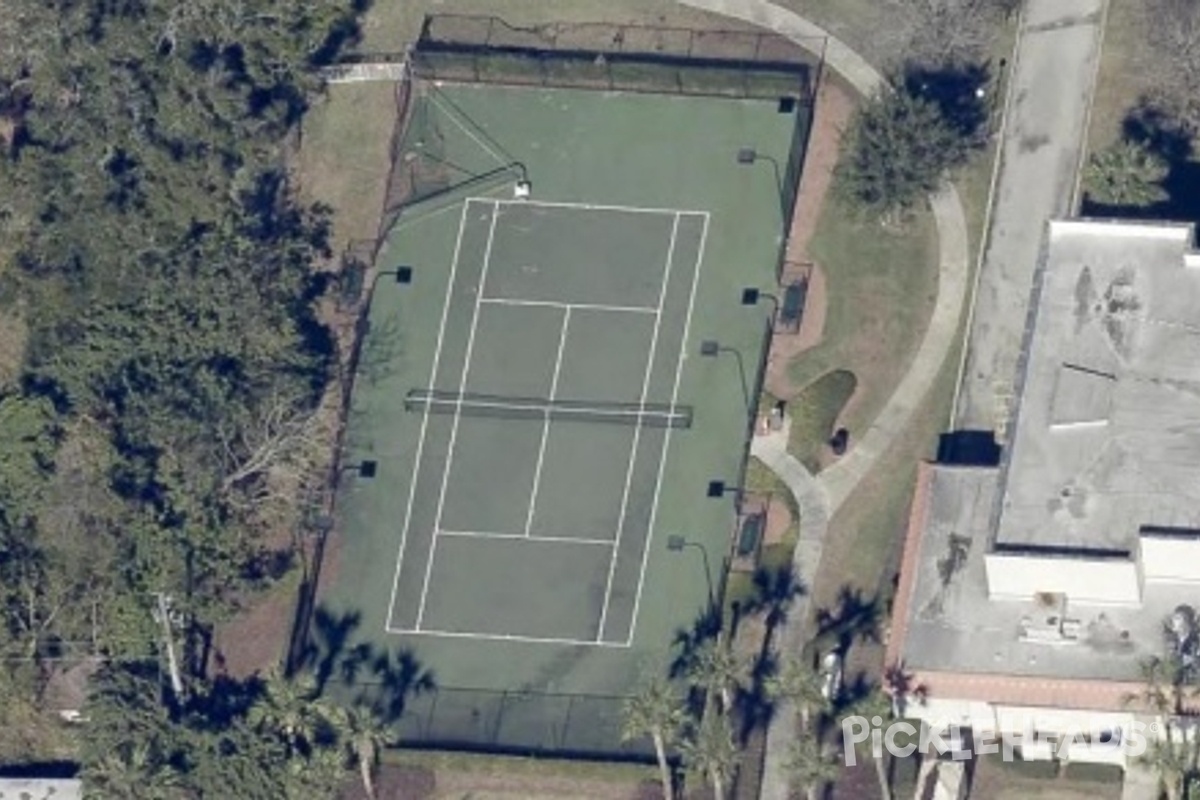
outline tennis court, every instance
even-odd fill
[[[690,426],[690,410],[677,402],[684,350],[708,224],[707,212],[473,198],[462,205],[432,369],[426,385],[408,390],[406,409],[422,416],[386,628],[392,633],[628,648],[645,575],[647,544],[657,511],[666,448],[675,429]]]
[[[608,60],[604,91],[556,86],[549,69],[569,62],[517,57],[516,67],[539,66],[538,85],[479,84],[423,78],[413,83],[388,187],[400,201],[385,222],[346,423],[342,464],[373,463],[372,475],[343,474],[319,601],[329,627],[315,633],[316,647],[363,656],[330,674],[349,699],[387,699],[395,686],[362,666],[384,657],[403,660],[407,676],[426,669],[437,689],[407,698],[397,732],[405,743],[605,754],[630,751],[621,738],[621,699],[709,610],[720,593],[737,517],[736,492],[712,492],[713,483],[737,488],[744,468],[757,376],[765,363],[770,308],[745,303],[746,287],[775,293],[790,183],[798,173],[809,108],[803,86],[783,97],[742,71]],[[646,78],[707,78],[712,71],[736,84],[738,97],[670,94],[643,89]],[[507,49],[470,62],[480,76],[513,66]],[[630,91],[607,90],[637,66]],[[570,62],[591,76],[598,62],[589,58]],[[532,187],[524,198],[514,191],[522,178]],[[449,52],[437,63],[459,63],[460,54]]]

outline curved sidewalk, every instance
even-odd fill
[[[968,235],[963,207],[955,188],[948,183],[930,198],[939,241],[939,275],[937,300],[922,342],[909,368],[881,413],[842,460],[814,477],[786,451],[786,432],[755,440],[751,451],[781,477],[794,495],[801,511],[801,536],[792,561],[795,573],[809,591],[820,558],[821,542],[828,522],[869,470],[896,440],[934,383],[955,342],[969,282]],[[763,0],[679,0],[682,4],[748,22],[774,31],[804,44],[804,39],[825,39],[824,61],[865,97],[886,85],[881,74],[853,50],[819,26],[790,11]],[[794,736],[793,711],[786,702],[774,713],[768,732],[760,800],[789,800],[786,766],[788,749]],[[776,641],[781,652],[794,652],[802,646],[808,612],[807,599],[803,596],[789,615]]]

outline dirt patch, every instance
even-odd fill
[[[766,515],[766,523],[763,537],[763,546],[778,545],[783,542],[793,521],[790,509],[785,501],[780,498],[772,498],[769,503]]]
[[[468,773],[447,773],[438,773],[435,792],[429,800],[459,800],[464,797],[473,800],[656,800],[662,793],[650,783],[631,787],[596,779],[584,779],[562,776],[494,775],[475,775]]]
[[[432,800],[437,797],[436,776],[432,770],[420,767],[403,767],[391,765],[383,765],[378,771],[375,777],[375,787],[376,800]],[[338,800],[370,800],[356,769],[353,778],[348,778],[339,795]]]
[[[253,604],[215,629],[211,667],[215,673],[238,679],[244,679],[279,664],[285,653],[292,627],[297,588],[295,581],[284,581],[265,594],[254,598]]]
[[[812,264],[803,317],[799,331],[795,334],[783,334],[773,337],[766,375],[766,388],[773,395],[785,400],[800,390],[789,381],[787,366],[795,357],[821,343],[824,331],[828,304],[825,275],[820,264],[814,262],[809,249],[826,197],[832,182],[842,135],[855,105],[855,100],[849,89],[832,80],[825,80],[819,88],[815,100],[812,125],[796,202],[789,233],[787,261]]]

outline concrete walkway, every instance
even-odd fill
[[[1071,214],[1100,48],[1105,0],[1026,0],[1010,76],[1001,163],[985,254],[977,281],[968,345],[955,403],[954,422],[957,430],[994,430],[1000,443],[1005,442],[1017,362],[1026,323],[1029,298],[1047,220]]]
[[[405,77],[405,63],[399,62],[383,62],[336,65],[321,69],[321,75],[326,82],[331,84],[346,83],[377,82],[395,82],[401,80]]]
[[[801,536],[792,562],[796,574],[810,590],[820,558],[822,543],[827,523],[880,456],[892,445],[928,392],[954,344],[968,285],[968,234],[963,209],[955,188],[948,184],[930,199],[939,241],[939,277],[937,301],[925,335],[908,371],[881,413],[844,459],[815,478],[786,451],[786,431],[756,439],[751,450],[783,479],[796,499],[801,513]],[[820,27],[790,11],[763,0],[680,0],[682,4],[745,21],[774,31],[816,51],[823,46],[826,65],[838,73],[862,95],[869,95],[886,85],[880,73],[854,51]],[[788,749],[794,736],[794,708],[782,703],[769,727],[760,799],[765,800],[788,800],[789,793],[785,767]],[[802,648],[809,611],[806,597],[800,597],[775,641],[782,655]]]
[[[805,591],[796,601],[774,639],[775,653],[783,655],[800,652],[805,645],[806,623],[809,613],[808,602],[821,558],[824,538],[830,515],[829,497],[823,485],[795,458],[787,452],[791,422],[787,419],[782,430],[753,439],[751,452],[784,481],[795,498],[800,512],[800,531],[793,557],[793,570],[797,583]],[[789,800],[790,795],[785,767],[795,731],[796,710],[789,703],[782,703],[771,718],[767,734],[760,800]]]

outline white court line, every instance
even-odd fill
[[[628,639],[624,644],[631,646],[635,633],[648,560],[655,529],[660,497],[669,451],[672,429],[668,428],[665,434],[658,473],[651,507],[649,525],[636,592]],[[688,340],[700,273],[703,265],[703,260],[708,232],[709,220],[705,214],[689,298],[689,304],[685,316],[682,339],[671,398],[672,407],[677,401],[684,364],[688,350]]]
[[[409,495],[403,521],[392,589],[385,628],[390,629],[395,605],[408,531],[410,525],[422,455],[425,442],[431,409],[427,406],[423,414],[410,483]],[[458,232],[451,261],[449,279],[447,286],[428,385],[434,387],[439,366],[451,301],[454,291],[454,284],[470,201],[463,203]]]
[[[642,420],[640,415],[633,434],[631,449],[620,507],[613,549],[611,556],[597,636],[597,641],[603,641],[619,551],[619,547],[623,533],[642,427]],[[681,215],[676,214],[673,221],[664,270],[646,366],[644,373],[640,396],[639,405],[644,408],[649,387],[654,370],[654,361],[662,318],[662,312],[668,289]]]
[[[544,416],[544,422],[540,441],[524,530],[525,536],[529,536],[533,523],[551,421],[551,412],[548,404]],[[552,404],[556,397],[570,321],[571,307],[564,309],[560,334],[547,401]]]
[[[609,539],[601,539],[566,537],[544,536],[528,536],[518,533],[511,533],[480,531],[440,531],[438,537],[514,540],[533,542],[564,543],[594,545],[613,546],[614,542]]]
[[[527,307],[547,307],[572,310],[603,311],[651,314],[657,313],[657,308],[646,306],[627,306],[600,304],[574,303],[545,300],[537,300],[513,298],[485,297],[480,302],[490,305],[497,305]]]
[[[683,215],[703,215],[707,217],[708,212],[704,211],[668,208],[655,208],[628,206],[613,204],[595,204],[561,201],[548,201],[542,200],[505,198],[495,201],[501,205],[515,205],[532,207],[563,208],[593,211],[606,211],[639,214],[654,214],[678,216]]]
[[[462,399],[468,377],[481,305],[479,300],[484,292],[496,226],[499,215],[498,204],[493,204],[487,240],[483,256],[483,263],[476,292],[473,313],[459,385],[459,401],[452,423],[436,510],[433,534],[433,541],[422,587],[415,627],[420,628],[426,605],[434,551],[443,513],[448,483],[461,416]]]
[[[389,631],[395,634],[473,640],[496,641],[535,644],[562,645],[599,648],[628,649],[630,645],[626,643],[613,643],[565,638],[540,637],[506,634],[493,634],[466,632],[443,631],[426,629],[418,630],[407,630],[402,629]]]
[[[458,208],[458,201],[454,201],[422,213],[418,211],[415,215],[411,213],[402,213],[389,232],[389,236],[400,230],[404,230]],[[504,185],[488,190],[483,190],[484,194],[471,197],[462,202],[467,203],[474,202],[494,203],[497,198],[489,196],[502,191],[507,195],[511,191],[511,187]]]

